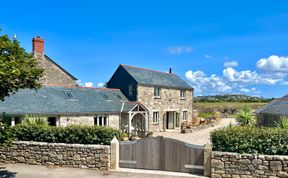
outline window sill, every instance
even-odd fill
[[[159,96],[154,96],[154,99],[161,99],[161,97]]]
[[[181,97],[180,100],[186,100],[186,98],[185,97]]]
[[[155,123],[151,123],[154,125],[159,125],[159,122]]]

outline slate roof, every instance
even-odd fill
[[[183,89],[193,90],[193,88],[178,76],[176,74],[163,72],[147,69],[130,66],[124,65],[122,64],[121,66],[135,79],[138,84],[152,86],[159,86],[172,88]]]
[[[72,87],[48,86],[44,86],[36,91],[28,89],[20,89],[17,93],[5,98],[5,101],[0,101],[0,113],[6,112],[9,115],[37,114],[50,115],[63,115],[86,114],[109,113],[119,113],[121,110],[123,102],[129,102],[119,89],[101,89],[82,87]],[[126,110],[132,109],[132,105],[129,105]],[[71,98],[70,93],[72,96]]]
[[[285,95],[285,96],[279,99],[274,100],[261,108],[256,111],[257,113],[264,114],[270,114],[279,115],[288,116],[288,95]]]

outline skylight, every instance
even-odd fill
[[[74,97],[71,92],[72,91],[64,90],[64,92],[67,98],[69,99],[74,98]]]
[[[106,100],[109,100],[110,98],[107,94],[101,93],[100,93],[102,97]]]

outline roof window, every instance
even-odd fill
[[[71,92],[72,91],[64,90],[64,92],[67,98],[69,99],[74,98],[74,97]]]

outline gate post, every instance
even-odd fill
[[[119,142],[115,136],[110,143],[110,150],[111,154],[110,159],[110,169],[113,170],[117,170],[119,167]]]
[[[212,148],[210,144],[206,144],[204,147],[204,176],[209,176],[210,178],[211,174],[211,160]]]

